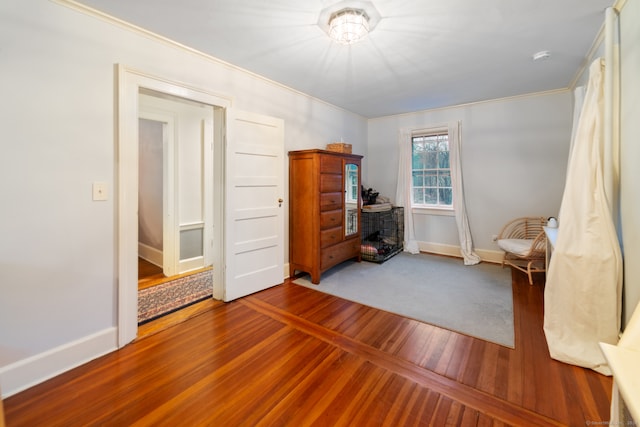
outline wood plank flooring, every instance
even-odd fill
[[[407,425],[496,426],[588,425],[608,421],[612,379],[588,370],[550,360],[542,328],[543,276],[531,287],[524,274],[513,272],[515,349],[511,349],[330,296],[289,282],[231,303],[212,303],[192,317],[157,331],[121,349],[5,400],[6,426],[166,425],[257,426],[403,426]]]
[[[147,288],[163,282],[168,279],[164,276],[162,268],[157,266],[146,260],[139,257],[138,260],[138,288],[139,290]]]

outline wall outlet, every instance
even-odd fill
[[[491,238],[493,242],[496,242],[497,241],[497,237],[499,237],[495,234],[493,234]]]

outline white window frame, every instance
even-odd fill
[[[412,161],[410,179],[409,185],[411,189],[411,201],[412,211],[414,214],[431,215],[453,216],[455,213],[453,202],[454,198],[452,194],[452,205],[415,204],[413,200],[413,163]],[[448,141],[450,142],[449,130],[447,126],[438,126],[434,127],[426,128],[412,131],[410,143],[412,144],[411,151],[413,154],[413,138],[423,136],[438,135],[447,134]],[[449,171],[452,169],[450,164]]]

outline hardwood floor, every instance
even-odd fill
[[[157,266],[146,260],[138,257],[138,291],[149,287],[154,286],[165,281],[169,279],[165,276],[164,276],[162,268]]]
[[[540,276],[532,287],[524,274],[515,271],[513,284],[516,349],[511,349],[330,296],[289,282],[231,303],[211,303],[204,312],[7,399],[4,404],[7,426],[163,425],[366,426],[370,425],[391,426],[418,425],[487,426],[585,425],[608,421],[612,379],[591,371],[550,360],[542,328],[543,289]]]

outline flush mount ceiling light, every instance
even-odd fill
[[[366,37],[370,30],[369,23],[369,17],[363,9],[345,8],[334,13],[330,16],[329,23],[329,36],[338,43],[347,45],[355,43]]]
[[[330,38],[338,43],[345,45],[351,45],[365,38],[375,27],[381,18],[378,12],[370,1],[362,0],[344,0],[340,1],[330,0],[325,0],[333,4],[321,11],[318,20],[318,25]]]

